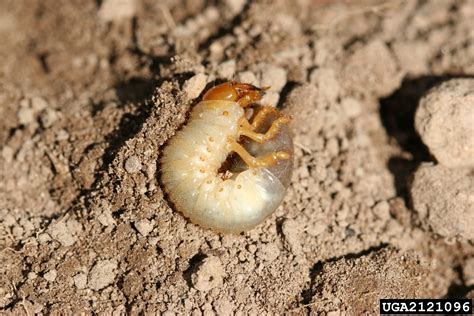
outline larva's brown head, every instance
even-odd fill
[[[230,82],[223,83],[212,88],[205,93],[202,100],[220,100],[233,101],[238,103],[241,107],[245,108],[249,106],[255,102],[261,99],[264,93],[270,87],[259,88],[254,86],[250,84],[240,83],[232,81]]]

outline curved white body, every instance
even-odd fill
[[[188,124],[173,137],[165,148],[162,159],[161,178],[170,199],[181,212],[193,222],[218,231],[229,232],[239,232],[254,227],[275,210],[283,199],[286,189],[277,176],[265,168],[251,168],[233,175],[228,179],[224,179],[220,176],[218,171],[230,152],[228,138],[238,139],[238,120],[244,115],[244,111],[237,103],[229,101],[202,101],[193,110]]]

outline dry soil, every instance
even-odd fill
[[[211,315],[290,313],[300,315],[322,312],[358,314],[378,312],[378,298],[415,298],[474,297],[474,234],[472,225],[459,232],[457,223],[473,218],[473,170],[449,169],[438,162],[415,130],[415,113],[421,98],[432,88],[448,80],[474,77],[474,0],[341,1],[303,0],[292,1],[200,0],[108,0],[70,1],[2,0],[0,10],[0,314],[140,313]],[[229,78],[271,87],[264,100],[291,114],[295,146],[294,174],[286,198],[278,210],[257,228],[239,235],[224,235],[205,230],[187,221],[169,205],[160,184],[158,161],[162,147],[182,124],[203,90]],[[431,201],[437,201],[434,214],[429,212]],[[448,142],[464,146],[456,136]]]

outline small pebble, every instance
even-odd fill
[[[69,137],[69,135],[67,131],[63,129],[62,129],[58,131],[56,135],[56,141],[60,141],[67,140]]]
[[[354,118],[360,115],[362,111],[361,105],[359,101],[353,98],[347,97],[349,98],[344,98],[341,102],[341,106],[345,114],[350,118]]]
[[[97,216],[97,218],[102,225],[107,227],[108,226],[115,226],[116,222],[111,213],[110,210],[105,210]]]
[[[257,78],[253,72],[249,71],[242,71],[244,72],[239,72],[237,75],[237,81],[251,84],[257,86],[259,85],[259,82]]]
[[[133,155],[126,160],[125,164],[125,168],[128,173],[135,173],[139,171],[140,171],[142,166],[140,161],[137,156]]]
[[[58,116],[57,112],[54,110],[50,108],[48,108],[40,114],[40,121],[44,128],[48,128],[52,126],[55,121],[57,120]]]
[[[325,149],[327,153],[328,153],[330,157],[335,157],[338,155],[339,151],[339,147],[338,140],[335,138],[330,138],[326,143]]]
[[[388,202],[384,200],[379,202],[373,207],[373,211],[376,216],[383,220],[387,220],[391,217],[390,212],[390,206]]]
[[[220,78],[225,79],[230,79],[234,76],[236,67],[236,63],[235,60],[229,60],[220,64],[217,68],[217,73]]]
[[[261,87],[265,87],[269,86],[271,87],[269,91],[271,91],[279,93],[285,85],[287,81],[287,73],[284,68],[273,65],[268,65],[263,69],[261,76],[261,84],[260,82]]]
[[[40,233],[42,234],[39,234],[37,238],[39,243],[42,244],[46,243],[47,242],[51,241],[51,236],[49,234],[45,233]]]
[[[244,0],[225,0],[226,9],[227,7],[231,13],[236,14],[242,11],[244,6],[246,3],[246,1]]]
[[[2,150],[2,154],[1,154],[3,158],[5,163],[11,163],[13,159],[14,155],[14,151],[13,148],[9,147],[10,146],[5,145]]]
[[[270,106],[275,107],[277,106],[280,98],[280,94],[276,92],[271,91],[267,91],[263,96],[260,102],[262,104],[266,106]]]
[[[3,219],[3,226],[10,227],[17,225],[17,223],[15,217],[11,214],[6,214],[4,218]]]
[[[94,290],[99,290],[104,288],[113,283],[115,279],[117,273],[117,269],[118,265],[116,260],[112,259],[113,260],[102,260],[97,262],[91,270],[89,274],[88,281],[88,287]]]
[[[44,279],[45,279],[50,282],[56,281],[55,280],[57,276],[57,271],[55,269],[51,269],[53,270],[50,270],[46,273],[44,275]]]
[[[29,99],[22,99],[19,103],[20,107],[23,108],[30,107],[31,105],[31,100]]]
[[[213,304],[215,311],[216,309],[217,315],[225,316],[229,316],[233,315],[233,312],[235,308],[234,304],[229,300],[225,298],[217,300],[213,303]]]
[[[474,286],[474,257],[473,257],[466,260],[463,270],[463,275],[465,280],[466,286]]]
[[[153,230],[154,226],[154,221],[150,221],[146,219],[142,219],[134,223],[135,228],[136,228],[141,235],[145,237]]]
[[[86,287],[87,283],[87,275],[84,273],[79,273],[73,277],[74,282],[75,286],[79,289],[83,289]]]
[[[26,125],[34,121],[34,113],[32,109],[31,108],[23,107],[21,108],[20,108],[17,114],[18,119],[20,124],[25,125]]]
[[[59,220],[49,226],[48,231],[54,239],[58,241],[64,246],[70,246],[74,244],[77,239],[76,234],[80,229],[80,225],[77,221],[73,220],[69,220],[67,223],[63,220]]]

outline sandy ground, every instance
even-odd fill
[[[4,0],[0,4],[0,311],[13,314],[162,312],[166,314],[212,315],[290,313],[300,315],[324,312],[357,314],[377,312],[379,298],[415,298],[474,297],[474,207],[473,138],[468,126],[473,126],[474,0],[388,1],[280,1],[126,0],[68,1]],[[284,202],[273,215],[255,229],[239,235],[221,235],[191,224],[169,205],[160,185],[158,160],[163,145],[183,123],[202,90],[228,78],[271,87],[263,102],[274,104],[294,117],[295,166],[291,184]],[[449,101],[461,110],[455,113],[441,110]]]

